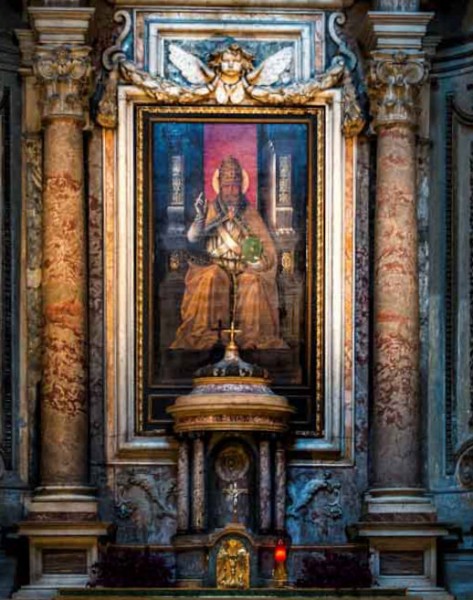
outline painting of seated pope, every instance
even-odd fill
[[[195,216],[187,231],[189,265],[185,278],[185,290],[180,309],[181,323],[178,328],[171,349],[206,350],[212,348],[217,342],[222,324],[234,322],[238,330],[236,341],[241,349],[274,349],[287,347],[280,334],[278,291],[276,279],[277,269],[277,252],[270,233],[261,216],[245,195],[245,189],[248,185],[248,176],[237,159],[231,155],[227,155],[223,159],[214,177],[214,188],[218,194],[210,203],[201,192],[194,204]]]

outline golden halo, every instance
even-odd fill
[[[246,170],[242,168],[242,193],[245,194],[249,187],[249,176]],[[217,168],[213,175],[212,182],[212,186],[216,194],[218,194],[220,190],[219,185],[219,169]]]

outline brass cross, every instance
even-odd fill
[[[232,319],[231,324],[229,329],[223,329],[222,331],[225,333],[229,333],[230,338],[228,343],[225,348],[225,352],[224,359],[233,361],[239,359],[238,347],[235,341],[235,334],[241,332],[241,330],[236,328],[233,320]]]
[[[244,494],[248,494],[248,490],[245,488],[239,488],[237,481],[233,481],[228,487],[223,490],[225,495],[229,496],[232,501],[232,520],[234,523],[238,522],[237,517],[237,511],[238,499],[240,495]]]
[[[232,319],[230,326],[231,327],[226,329],[222,329],[223,334],[224,333],[229,333],[230,335],[229,345],[235,346],[235,334],[240,333],[241,333],[242,329],[237,329],[236,330],[234,321]]]

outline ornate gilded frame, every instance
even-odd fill
[[[307,108],[238,107],[209,106],[201,107],[167,107],[144,104],[136,106],[136,201],[135,262],[136,302],[135,321],[136,340],[135,357],[136,429],[142,435],[165,435],[166,431],[158,420],[153,423],[152,410],[153,394],[147,394],[146,375],[151,370],[145,358],[151,355],[150,349],[144,346],[144,329],[145,313],[152,321],[152,305],[150,295],[145,293],[145,287],[151,289],[151,274],[145,272],[144,230],[146,226],[146,160],[144,156],[145,140],[151,137],[149,116],[164,119],[169,115],[172,119],[191,120],[204,123],[215,122],[233,123],[278,122],[282,119],[287,124],[298,122],[308,125],[309,139],[308,182],[309,186],[307,214],[314,214],[315,219],[307,218],[307,262],[315,256],[315,277],[308,277],[305,305],[307,309],[313,301],[316,308],[312,319],[311,310],[307,310],[306,339],[314,342],[307,351],[308,370],[314,372],[314,395],[310,400],[313,412],[313,422],[305,430],[295,426],[295,430],[300,436],[323,437],[324,409],[323,353],[324,343],[324,223],[325,187],[324,183],[325,163],[324,149],[325,141],[325,110],[323,106]],[[312,172],[315,171],[316,188],[312,190],[313,184]],[[284,394],[286,390],[277,388],[276,393]],[[311,154],[315,148],[315,165]],[[309,263],[307,271],[312,271],[313,265]]]
[[[354,392],[353,370],[354,252],[354,233],[356,138],[346,138],[343,133],[344,108],[342,88],[333,88],[320,93],[315,101],[304,107],[232,107],[236,114],[262,114],[270,110],[280,114],[308,114],[320,110],[324,115],[324,138],[319,139],[324,184],[320,191],[324,199],[323,214],[324,244],[324,316],[324,367],[320,382],[324,386],[323,404],[318,412],[325,417],[319,425],[319,437],[298,436],[291,452],[293,464],[351,464],[353,456],[353,414]],[[149,98],[136,86],[119,86],[118,91],[118,130],[104,129],[104,149],[106,309],[106,389],[108,424],[107,431],[107,453],[109,463],[150,462],[164,464],[173,463],[175,459],[175,443],[172,438],[161,434],[137,435],[140,417],[136,410],[136,359],[140,351],[136,346],[143,306],[142,298],[135,313],[135,297],[140,298],[140,289],[135,290],[135,268],[137,264],[135,252],[135,233],[141,223],[135,223],[134,212],[135,202],[143,202],[135,194],[135,171],[140,159],[140,147],[135,144],[141,133],[135,130],[135,116],[143,105],[149,106]],[[153,110],[164,115],[167,110],[195,113],[230,112],[228,107],[170,107],[156,105]],[[136,252],[141,253],[139,237]]]

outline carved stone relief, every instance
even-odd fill
[[[33,62],[34,73],[42,85],[43,118],[53,115],[71,115],[82,118],[88,106],[88,90],[91,71],[90,48],[83,46],[72,47],[68,46],[51,47],[39,47]]]
[[[428,74],[428,68],[424,61],[411,58],[400,51],[391,58],[376,59],[371,64],[371,70],[368,77],[369,91],[372,112],[375,120],[375,126],[396,123],[404,123],[416,125],[419,108],[418,98],[421,86]]]
[[[343,512],[340,502],[340,483],[336,481],[332,481],[332,476],[330,472],[326,471],[320,477],[315,476],[311,478],[303,477],[290,481],[288,487],[288,491],[291,501],[287,509],[287,518],[299,519],[312,518],[309,514],[316,496],[322,492],[325,492],[327,497],[319,509],[324,516],[334,519],[340,518]]]
[[[458,481],[461,486],[469,490],[473,490],[473,445],[469,445],[461,454],[457,462],[456,473]]]
[[[174,469],[165,466],[152,469],[141,467],[120,471],[117,476],[115,496],[115,512],[118,524],[117,541],[121,543],[169,544],[171,536],[176,532],[176,477]]]
[[[340,500],[341,492],[341,483],[337,480],[332,479],[332,475],[329,471],[319,472],[311,470],[292,474],[288,481],[287,491],[288,495],[288,505],[286,513],[286,526],[294,544],[306,543],[310,540],[314,543],[320,543],[327,538],[329,530],[332,524],[342,519],[343,511]]]
[[[347,136],[358,134],[363,126],[364,121],[350,73],[356,64],[356,57],[337,32],[334,24],[344,24],[344,16],[336,12],[330,19],[330,30],[332,37],[339,47],[339,55],[333,58],[331,64],[325,72],[316,75],[307,81],[292,80],[294,57],[292,47],[283,47],[256,65],[255,56],[240,43],[229,43],[215,50],[206,60],[176,44],[170,44],[168,58],[176,77],[172,79],[149,73],[131,60],[121,46],[131,30],[131,17],[127,11],[118,11],[114,19],[123,23],[124,27],[116,43],[104,53],[103,62],[110,73],[104,93],[99,103],[98,122],[105,127],[116,127],[116,102],[117,84],[119,80],[136,86],[155,102],[168,104],[267,105],[308,105],[315,102],[323,91],[343,86],[344,120],[344,131]]]

